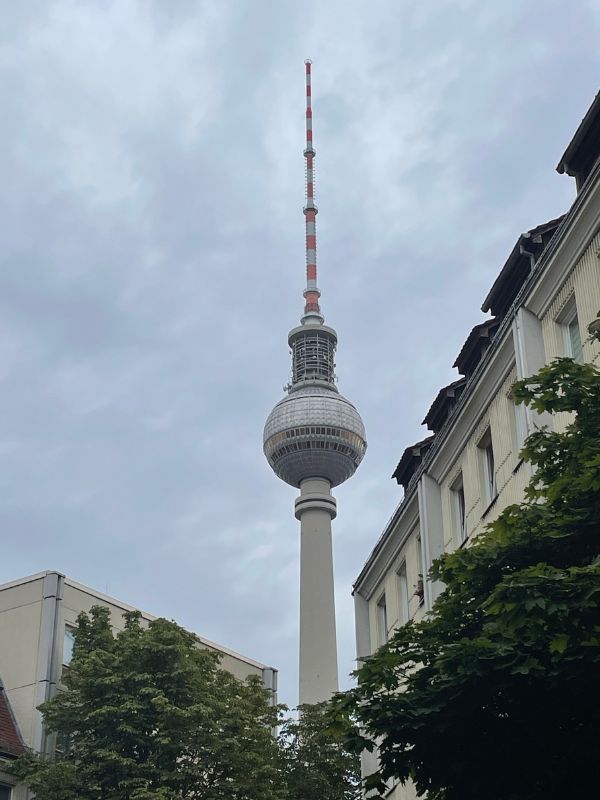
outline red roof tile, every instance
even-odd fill
[[[0,683],[0,754],[12,756],[19,756],[26,752],[26,748],[19,732],[2,685]]]

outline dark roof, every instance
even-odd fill
[[[422,423],[427,426],[427,428],[435,433],[440,430],[450,413],[462,391],[466,383],[466,378],[462,377],[457,380],[442,388],[437,395],[430,407]]]
[[[501,318],[506,314],[531,271],[533,265],[539,258],[548,243],[566,215],[562,215],[530,230],[520,236],[484,301],[481,308],[484,313],[491,312],[493,316]]]
[[[399,462],[392,476],[406,490],[411,478],[415,471],[418,464],[425,454],[433,442],[434,436],[432,435],[425,439],[414,444],[405,449]]]
[[[3,687],[0,682],[0,755],[11,756],[18,756],[26,753],[26,748],[19,731]]]
[[[556,168],[559,173],[565,173],[576,178],[578,190],[582,186],[600,155],[600,93],[599,91],[576,131]]]
[[[500,324],[500,319],[494,318],[485,321],[473,327],[462,347],[452,367],[456,367],[461,375],[470,376],[476,367],[496,332]]]

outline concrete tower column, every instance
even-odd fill
[[[300,613],[299,686],[299,704],[313,704],[328,700],[338,689],[338,675],[336,633],[331,522],[336,516],[336,500],[331,494],[331,486],[328,480],[320,478],[308,478],[300,483],[300,495],[295,502],[295,514],[301,525]]]

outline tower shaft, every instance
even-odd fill
[[[338,676],[331,521],[336,516],[336,500],[331,496],[329,480],[318,478],[302,480],[300,494],[295,503],[295,513],[301,524],[300,610],[299,681],[299,704],[313,704],[327,701],[338,689]]]

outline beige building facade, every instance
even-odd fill
[[[64,669],[72,658],[73,632],[79,613],[89,611],[95,604],[109,608],[113,627],[116,632],[124,627],[124,612],[136,610],[129,605],[81,584],[58,572],[48,571],[0,585],[0,673],[5,695],[24,745],[38,752],[53,751],[54,740],[45,732],[41,715],[37,707],[56,693]],[[218,652],[222,655],[221,666],[242,680],[249,676],[258,676],[276,701],[277,685],[277,670],[196,635],[198,645]],[[0,772],[0,800],[24,800],[27,796],[24,787],[16,787],[8,795],[9,779]],[[157,618],[142,611],[142,620],[147,623]]]
[[[522,502],[530,473],[529,467],[518,454],[526,437],[542,424],[561,431],[568,421],[567,416],[543,417],[511,400],[511,387],[517,379],[527,377],[557,357],[566,356],[600,366],[600,343],[587,331],[600,315],[600,98],[598,94],[556,169],[577,179],[577,197],[566,215],[541,225],[520,236],[481,308],[491,317],[473,328],[454,364],[460,373],[456,381],[440,390],[424,420],[431,435],[405,450],[393,476],[404,489],[404,496],[381,535],[354,585],[357,651],[359,661],[374,653],[398,626],[410,619],[420,619],[430,610],[442,587],[426,578],[433,560],[442,554],[467,545],[510,504]],[[389,796],[395,800],[415,800],[414,786],[390,786]],[[369,773],[375,767],[374,757],[367,754],[363,760],[363,772]]]

